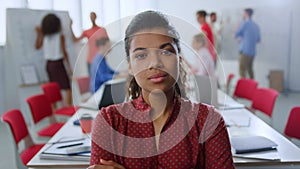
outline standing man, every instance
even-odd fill
[[[221,45],[222,37],[222,33],[223,25],[221,20],[221,22],[217,22],[217,14],[215,12],[211,12],[213,13],[210,13],[210,26],[212,30],[214,39],[214,46],[217,52],[217,54],[220,54],[221,52]]]
[[[83,31],[83,32],[80,37],[76,38],[72,31],[72,38],[74,42],[76,42],[84,38],[88,38],[88,55],[87,59],[88,65],[88,70],[90,70],[90,67],[98,51],[96,44],[96,40],[101,38],[104,37],[108,37],[107,33],[105,29],[106,28],[101,27],[96,24],[96,20],[97,16],[95,12],[91,12],[90,14],[90,18],[92,23],[92,27],[90,29]],[[72,23],[73,22],[71,22],[70,27]]]
[[[235,34],[235,38],[238,38],[240,42],[240,46],[239,53],[240,51],[239,68],[239,72],[241,77],[246,77],[246,70],[248,73],[250,78],[253,79],[254,75],[252,65],[253,67],[253,61],[256,54],[256,44],[261,41],[259,40],[261,39],[260,35],[260,31],[258,25],[252,20],[253,10],[254,9],[248,8],[244,10],[243,18],[244,20],[238,29]]]
[[[197,17],[197,20],[200,25],[201,25],[201,30],[204,32],[208,39],[210,43],[208,43],[208,48],[212,56],[215,63],[216,63],[216,54],[214,48],[214,44],[213,33],[210,26],[209,25],[206,21],[206,17],[207,15],[206,11],[202,10],[201,10],[196,13]]]

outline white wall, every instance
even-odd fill
[[[292,31],[291,52],[290,69],[289,84],[290,88],[295,90],[300,91],[300,81],[299,77],[300,69],[299,65],[300,61],[300,47],[299,49],[300,43],[300,21],[299,19],[300,13],[299,9],[294,9],[292,15],[293,22],[292,23]],[[300,1],[297,1],[298,5],[298,8],[300,5]],[[296,7],[297,6],[293,7],[296,8]]]
[[[4,79],[3,81],[4,77],[4,58],[3,60],[4,56],[4,47],[2,46],[0,46],[0,115],[5,111],[4,108],[4,95],[5,97],[4,92],[5,88],[4,87]]]

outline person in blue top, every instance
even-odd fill
[[[238,29],[235,33],[235,38],[238,38],[240,41],[240,46],[239,50],[240,54],[239,64],[239,72],[241,77],[246,77],[246,70],[248,73],[250,78],[254,78],[253,68],[252,67],[254,58],[256,54],[256,44],[261,41],[259,40],[261,39],[260,35],[260,31],[258,25],[252,20],[253,10],[254,9],[248,8],[244,10],[243,20],[244,18],[244,20]]]
[[[98,90],[103,83],[114,78],[125,77],[125,73],[121,72],[122,73],[113,70],[107,63],[106,60],[107,55],[110,51],[111,45],[109,38],[105,37],[104,37],[97,40],[96,41],[96,46],[98,47],[98,51],[99,51],[96,55],[91,65],[90,72],[90,90],[93,94],[94,93]]]

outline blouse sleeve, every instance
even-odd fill
[[[205,121],[203,121],[203,127],[200,136],[199,140],[202,145],[204,148],[204,156],[205,161],[204,162],[205,168],[214,169],[231,169],[235,168],[234,165],[231,151],[231,147],[227,130],[225,123],[221,115],[213,108],[209,108],[209,111],[206,117]]]
[[[114,158],[114,154],[113,154],[109,151],[107,151],[111,149],[111,127],[107,127],[107,125],[112,125],[111,117],[110,119],[108,115],[107,117],[106,111],[105,109],[101,109],[100,113],[98,114],[93,123],[92,133],[92,137],[91,154],[90,165],[99,164],[100,164],[100,159],[108,160],[112,160],[115,161]]]

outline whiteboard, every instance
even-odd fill
[[[19,9],[11,8],[6,10],[7,14],[7,40],[6,49],[8,56],[12,61],[13,67],[16,71],[17,84],[22,84],[21,71],[21,67],[24,65],[33,64],[38,73],[38,78],[40,82],[48,81],[46,70],[46,62],[43,56],[43,52],[42,48],[38,50],[35,49],[35,44],[36,36],[35,27],[40,26],[42,21],[43,17],[49,13],[54,13],[59,17],[61,21],[63,34],[65,35],[66,47],[71,65],[74,65],[76,59],[75,42],[74,44],[71,38],[70,23],[70,18],[68,12],[64,11],[38,10],[24,9]]]

